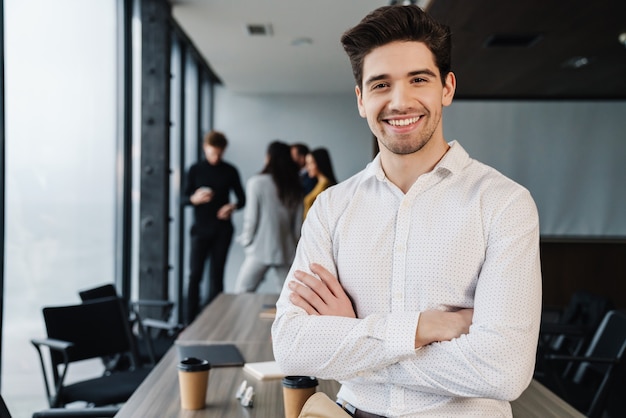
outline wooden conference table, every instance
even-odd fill
[[[181,410],[177,371],[178,356],[176,347],[172,347],[115,416],[117,418],[157,417],[162,418],[279,418],[284,417],[281,380],[259,380],[244,372],[242,367],[220,367],[211,369],[205,409],[194,411]],[[277,295],[257,294],[220,294],[180,336],[178,340],[181,344],[198,342],[233,343],[238,347],[247,362],[253,362],[273,360],[270,333],[272,319],[264,319],[259,316],[265,304],[274,304],[277,299]],[[513,417],[518,418],[585,417],[539,383],[533,380],[521,397],[512,403]],[[234,396],[243,379],[255,388],[254,404],[252,408],[243,407]],[[339,387],[338,382],[321,380],[317,391],[323,391],[334,399]]]

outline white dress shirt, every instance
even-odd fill
[[[360,173],[321,194],[316,200],[304,223],[295,259],[287,281],[292,280],[294,269],[310,272],[309,263],[318,263],[337,275],[353,301],[358,318],[308,315],[289,301],[289,290],[285,284],[277,305],[277,315],[272,331],[275,358],[285,373],[339,380],[342,384],[338,397],[364,411],[392,417],[458,416],[469,417],[511,416],[510,400],[516,399],[529,384],[533,373],[541,310],[541,279],[539,253],[539,227],[536,206],[528,191],[490,167],[470,158],[461,145],[453,141],[449,150],[432,171],[419,177],[406,194],[385,178],[379,155]],[[418,350],[413,348],[420,311],[435,309],[450,311],[460,308],[475,308],[470,333],[449,341],[430,344]]]

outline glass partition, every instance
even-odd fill
[[[30,416],[35,410],[48,406],[36,352],[30,343],[30,338],[46,336],[40,309],[45,306],[79,302],[77,291],[97,284],[114,281],[115,268],[117,88],[116,14],[117,0],[84,1],[80,0],[5,0],[6,151],[5,268],[2,394],[15,417]]]

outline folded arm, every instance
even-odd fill
[[[303,309],[310,315],[324,315],[356,318],[353,303],[341,285],[339,279],[319,264],[314,263],[310,266],[311,272],[317,276],[298,270],[293,273],[297,280],[289,281],[288,286],[291,291],[289,299],[294,305]],[[448,341],[468,333],[472,318],[473,309],[463,309],[453,312],[434,310],[429,310],[421,313],[417,328],[415,332],[415,349],[420,348],[433,342]]]

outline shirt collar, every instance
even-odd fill
[[[450,148],[438,163],[433,170],[433,172],[439,172],[444,171],[454,174],[460,172],[470,161],[469,155],[461,145],[455,140],[454,140],[449,143]],[[366,172],[367,176],[374,176],[379,181],[384,181],[386,177],[380,161],[380,154],[379,152],[372,161],[366,168]]]

